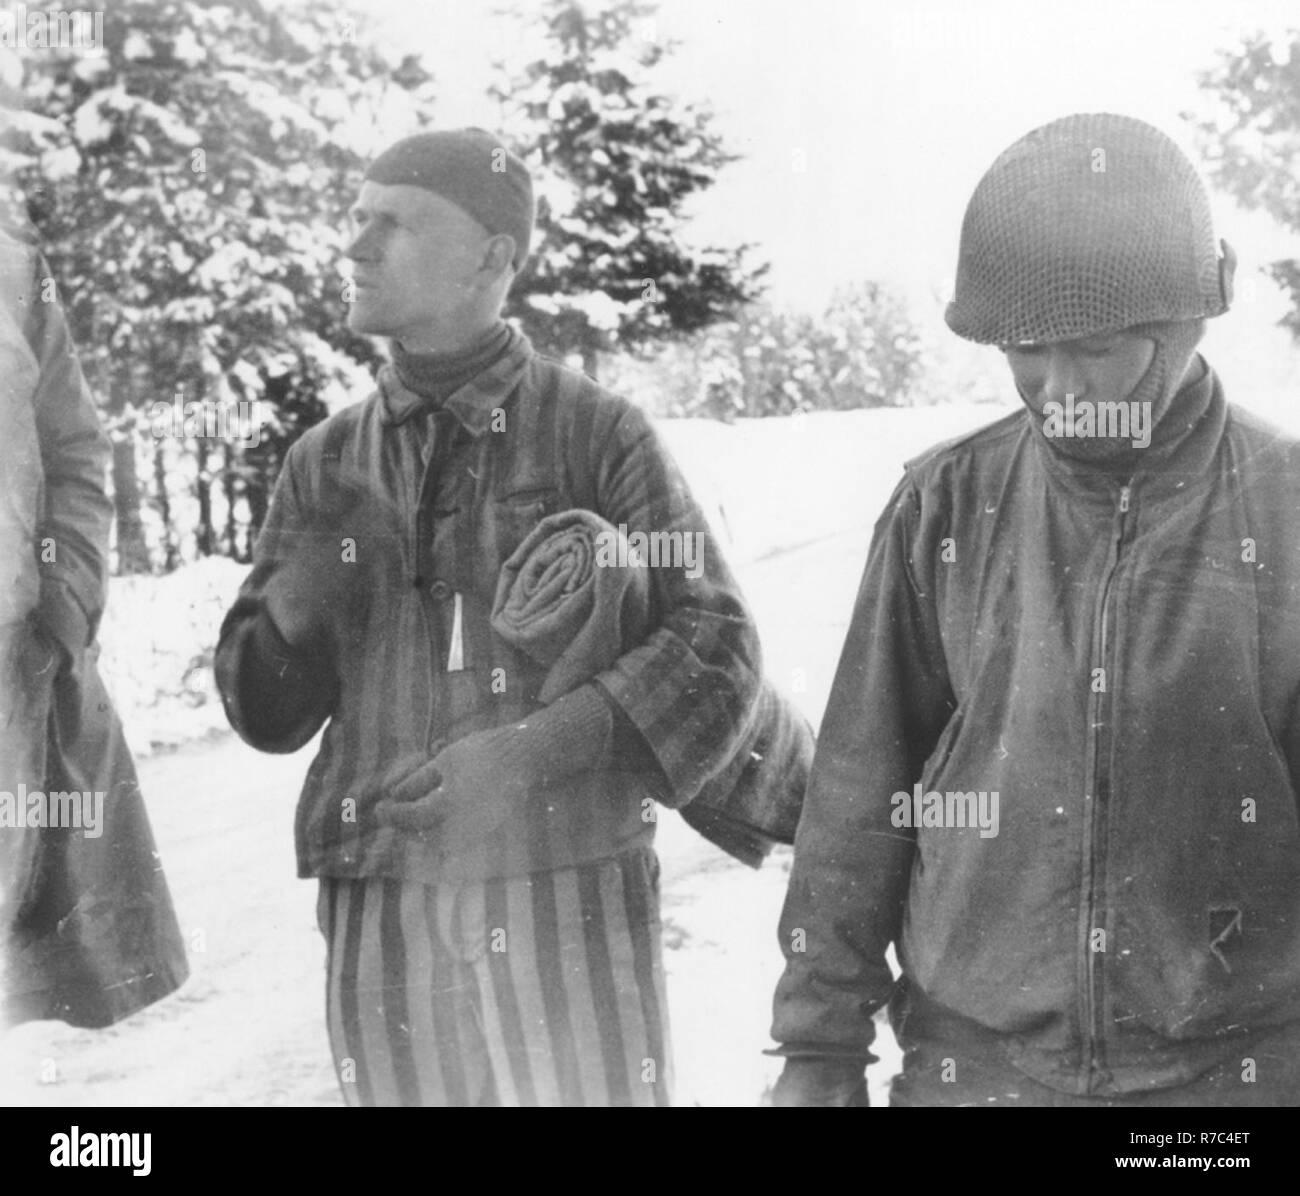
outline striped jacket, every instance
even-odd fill
[[[253,568],[223,626],[217,661],[218,680],[232,725],[251,745],[267,751],[296,751],[329,719],[299,802],[296,829],[299,875],[449,880],[506,876],[586,863],[652,840],[654,799],[671,806],[686,805],[734,753],[758,692],[762,664],[753,621],[699,509],[643,413],[583,376],[538,356],[517,333],[505,356],[434,411],[384,367],[375,395],[307,432],[289,452],[256,548]],[[699,535],[703,568],[652,567],[652,633],[596,679],[646,743],[649,753],[619,755],[603,770],[567,779],[559,790],[537,793],[469,858],[451,859],[373,819],[380,778],[398,756],[421,749],[431,754],[464,735],[520,720],[533,710],[546,671],[494,634],[489,619],[501,565],[545,514],[583,507],[628,530]],[[326,669],[274,704],[279,716],[255,721],[240,684],[254,668],[265,587],[276,584],[274,562],[289,552],[311,552],[354,572],[353,603],[331,614],[337,628]]]

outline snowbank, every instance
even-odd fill
[[[996,420],[1012,407],[988,404],[966,404],[937,407],[824,412],[783,418],[741,420],[729,425],[709,420],[663,420],[657,425],[736,565],[857,528],[871,526],[902,475],[902,463],[934,444]]]
[[[212,679],[212,659],[220,624],[247,570],[228,558],[208,558],[189,564],[168,575],[116,577],[110,582],[108,603],[100,631],[100,669],[123,722],[133,751],[141,755],[203,737],[228,727]]]

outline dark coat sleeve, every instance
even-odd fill
[[[126,739],[96,667],[92,642],[104,607],[112,507],[106,488],[110,447],[76,358],[64,314],[45,286],[49,269],[38,259],[34,275],[18,302],[25,308],[24,329],[40,369],[32,397],[44,479],[36,548],[41,570],[39,621],[69,655],[55,683],[56,700],[47,720],[48,749],[44,784],[48,793],[93,795],[100,816],[94,834],[67,827],[41,829],[19,883],[22,896],[11,926],[2,927],[6,959],[0,1021],[58,1018],[76,1026],[101,1027],[115,1023],[177,989],[189,973],[183,943]]]
[[[334,710],[339,693],[335,668],[323,649],[292,646],[284,639],[267,609],[268,588],[282,583],[281,569],[287,549],[307,517],[298,474],[302,442],[289,450],[279,477],[265,523],[255,545],[254,564],[221,628],[214,663],[217,684],[230,724],[245,741],[259,750],[278,753],[294,752],[308,742]]]
[[[73,660],[79,658],[95,635],[105,602],[108,566],[107,555],[113,508],[106,486],[111,447],[100,425],[94,401],[79,366],[65,318],[58,302],[42,300],[49,269],[39,258],[30,291],[23,299],[27,339],[39,363],[39,383],[33,399],[44,474],[44,505],[39,529],[41,572],[40,618],[45,628],[58,639]]]
[[[885,953],[900,931],[915,847],[915,831],[891,825],[892,794],[911,790],[954,707],[931,586],[935,566],[920,531],[923,515],[921,497],[908,478],[903,480],[877,524],[851,622],[823,720],[796,841],[790,883],[780,923],[780,939],[787,963],[775,995],[773,1036],[787,1055],[839,1056],[867,1060],[874,1035],[873,1014],[890,998],[894,983]]]

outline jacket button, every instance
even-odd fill
[[[436,600],[441,601],[446,599],[452,592],[449,584],[445,580],[439,579],[434,581],[430,587],[430,596]]]

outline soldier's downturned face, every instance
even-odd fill
[[[1155,341],[1126,330],[1083,339],[1042,344],[1005,346],[1004,351],[1018,388],[1036,414],[1041,414],[1049,401],[1064,404],[1070,394],[1076,401],[1113,402],[1127,400],[1137,387],[1150,365],[1155,351]]]
[[[1020,394],[1032,413],[1042,421],[1042,431],[1061,453],[1084,461],[1105,462],[1125,458],[1133,449],[1149,446],[1153,428],[1163,413],[1149,401],[1129,401],[1152,363],[1157,344],[1151,338],[1126,330],[1074,340],[1031,345],[1003,346]]]
[[[478,301],[488,232],[463,209],[426,189],[408,185],[384,185],[366,181],[351,212],[355,235],[345,253],[352,262],[354,288],[348,314],[348,326],[357,333],[394,337],[408,348],[422,348],[431,330],[453,324]]]

